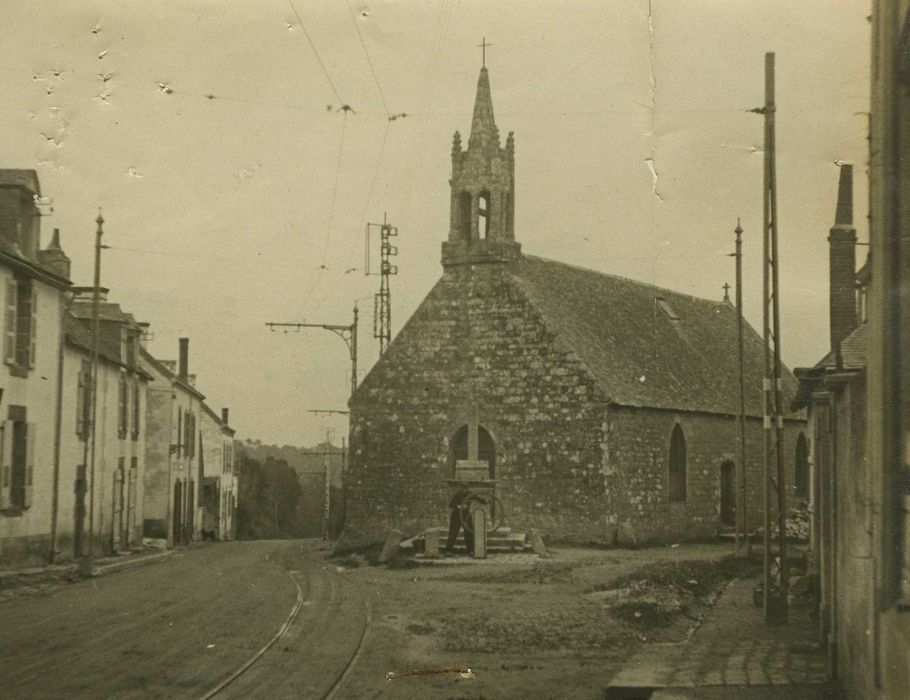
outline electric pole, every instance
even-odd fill
[[[324,507],[322,529],[322,540],[328,540],[330,536],[331,496],[331,464],[330,460],[333,453],[331,450],[331,429],[326,429],[326,448],[323,452],[324,480]]]
[[[787,589],[788,583],[786,535],[786,495],[784,465],[782,449],[784,410],[782,402],[780,344],[779,299],[778,217],[777,206],[775,140],[774,52],[767,52],[765,56],[765,106],[754,111],[764,114],[763,242],[763,258],[764,420],[764,563],[763,589],[764,619],[766,624],[782,624],[788,621]],[[775,489],[777,496],[778,551],[780,586],[772,592],[772,567],[771,530],[772,493]]]
[[[106,247],[101,244],[104,220],[99,207],[95,241],[94,279],[92,312],[92,323],[90,365],[90,377],[86,387],[90,397],[90,417],[86,417],[89,426],[90,436],[86,435],[83,451],[83,464],[89,464],[89,489],[88,546],[80,560],[80,574],[89,576],[93,575],[94,543],[94,509],[96,448],[96,435],[98,360],[101,254],[101,250]]]
[[[358,308],[356,303],[353,309],[353,322],[349,325],[302,323],[285,323],[269,322],[264,324],[273,331],[277,328],[288,328],[298,331],[303,328],[320,328],[331,331],[343,339],[348,348],[352,365],[351,376],[351,394],[355,393],[357,386],[357,350]]]
[[[380,355],[384,354],[391,342],[391,310],[390,275],[398,275],[398,267],[390,263],[390,258],[398,254],[398,248],[390,244],[390,238],[398,236],[398,229],[387,222],[385,214],[383,224],[366,223],[366,250],[365,275],[377,274],[370,271],[370,229],[376,227],[380,228],[380,272],[378,273],[381,277],[380,290],[374,297],[374,338],[378,338],[380,342]]]

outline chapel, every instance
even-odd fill
[[[346,475],[346,529],[350,535],[376,536],[393,527],[412,534],[447,523],[450,483],[458,459],[485,461],[508,526],[515,530],[537,529],[552,540],[615,543],[673,542],[712,535],[735,525],[739,463],[737,313],[730,301],[709,300],[523,253],[515,228],[515,138],[510,132],[503,142],[495,121],[488,69],[480,70],[468,143],[455,131],[451,154],[451,202],[449,234],[442,244],[442,275],[350,399],[350,459]],[[763,342],[746,323],[744,347],[747,463],[745,467],[748,528],[761,525],[763,472]],[[805,459],[804,419],[796,413],[785,420],[784,449],[791,486],[797,459]],[[785,369],[783,384],[786,405],[796,393],[796,379]]]

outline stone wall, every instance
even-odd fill
[[[350,466],[347,475],[347,527],[357,533],[376,533],[391,525],[409,531],[446,524],[449,489],[443,480],[452,476],[453,462],[449,441],[457,430],[476,418],[495,440],[497,493],[504,505],[508,526],[519,529],[534,526],[555,537],[573,540],[604,540],[609,531],[601,466],[604,399],[578,358],[563,348],[526,298],[510,280],[505,264],[450,267],[358,390],[351,402]]]
[[[605,454],[604,474],[608,489],[617,492],[615,517],[618,542],[643,543],[655,541],[673,542],[714,535],[720,528],[720,484],[721,464],[728,461],[739,465],[739,431],[736,417],[642,408],[612,407],[607,413],[607,450]],[[746,483],[748,528],[752,530],[761,526],[763,517],[763,430],[761,419],[749,418],[746,425]],[[686,441],[687,457],[686,498],[684,502],[669,502],[669,451],[671,434],[676,424],[681,426]],[[788,495],[793,491],[796,444],[799,433],[805,429],[803,421],[787,421],[784,447]],[[797,500],[791,496],[788,504],[795,505]]]

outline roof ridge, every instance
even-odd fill
[[[724,304],[724,300],[714,300],[679,291],[651,283],[620,275],[601,271],[577,265],[530,254],[523,254],[523,257],[534,260],[559,265],[576,270],[622,281],[629,282],[657,290],[692,299],[696,301],[708,303],[715,305],[720,305]]]

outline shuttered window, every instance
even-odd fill
[[[82,360],[81,367],[78,375],[77,390],[76,413],[76,432],[80,439],[84,441],[88,437],[90,426],[90,403],[91,363],[87,360]]]
[[[0,509],[7,509],[12,505],[11,492],[12,452],[11,450],[12,432],[11,423],[8,421],[0,424]]]
[[[27,363],[29,368],[34,368],[36,363],[36,348],[37,326],[37,310],[38,306],[37,295],[37,290],[31,285],[32,287],[30,296],[29,315],[29,327],[28,354]]]
[[[178,407],[177,420],[177,427],[176,450],[178,457],[181,451],[182,445],[182,435],[183,417],[183,413],[182,408]]]
[[[138,440],[140,429],[140,388],[138,380],[134,379],[132,383],[131,390],[132,401],[131,402],[131,436],[133,441]]]
[[[37,290],[29,278],[15,280],[7,280],[5,298],[4,331],[4,363],[24,369],[34,368],[36,361],[37,314],[38,307]]]
[[[125,438],[127,433],[128,419],[128,384],[125,374],[121,373],[119,382],[118,401],[118,434],[121,439]]]
[[[28,509],[32,503],[35,467],[35,451],[37,443],[36,425],[25,421],[25,407],[17,406],[10,406],[10,412],[14,419],[5,421],[2,427],[2,438],[0,448],[0,509]]]
[[[7,364],[16,364],[16,339],[17,317],[17,284],[15,280],[7,280],[6,284],[4,332],[4,362]]]

